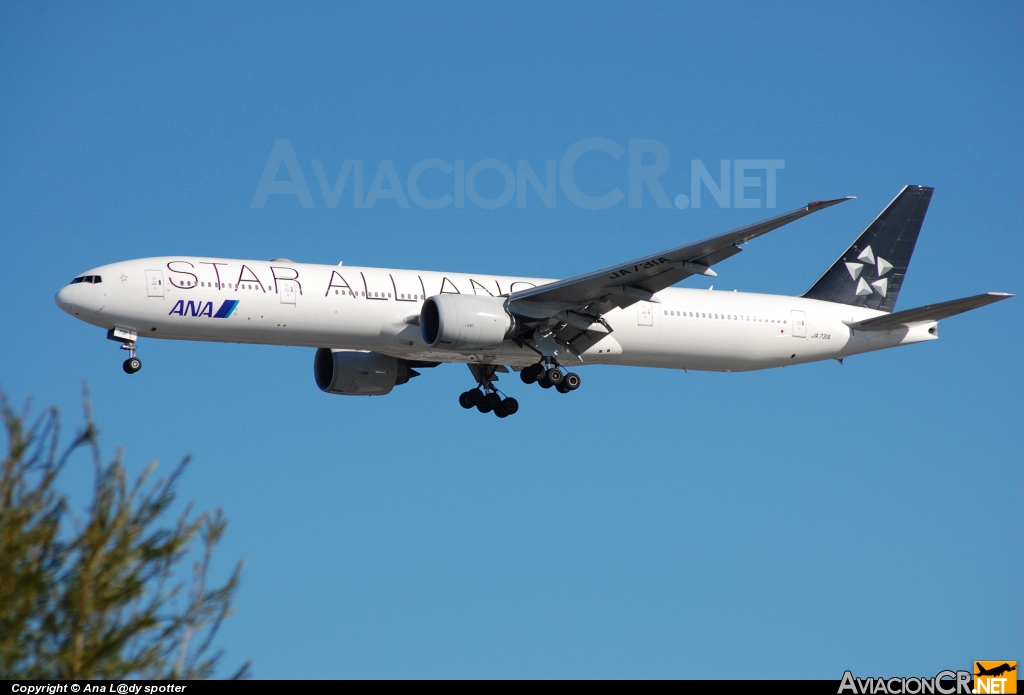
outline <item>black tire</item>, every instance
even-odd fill
[[[134,374],[140,370],[142,365],[141,361],[137,358],[128,358],[123,364],[123,368],[126,373],[130,374]]]
[[[568,386],[565,382],[565,379],[557,384],[556,389],[559,393],[565,394],[569,393],[571,389]]]
[[[468,402],[470,403],[470,407],[478,405],[484,400],[484,393],[478,388],[476,388],[466,392]]]
[[[546,377],[549,382],[553,385],[557,385],[564,379],[564,375],[559,368],[552,368],[546,372]]]
[[[547,389],[551,388],[554,384],[548,379],[548,374],[549,373],[545,372],[538,378],[537,382],[542,388]]]
[[[465,392],[459,395],[459,404],[465,409],[469,409],[473,407],[473,403],[469,401],[470,397],[469,392]]]
[[[488,406],[490,410],[496,411],[501,408],[502,400],[500,396],[496,393],[493,392],[486,395],[484,401]]]
[[[564,382],[566,387],[569,391],[573,391],[579,388],[581,381],[579,376],[575,373],[569,373],[565,375]]]
[[[503,419],[507,417],[509,413],[505,413],[500,407],[498,408],[493,411],[497,417]]]
[[[514,398],[510,397],[503,400],[502,403],[501,408],[505,415],[513,415],[518,412],[519,406],[518,401]]]
[[[536,382],[538,376],[535,367],[537,365],[530,365],[520,371],[520,377],[524,384],[531,384]]]
[[[477,410],[481,413],[490,413],[492,409],[485,399],[476,404]]]

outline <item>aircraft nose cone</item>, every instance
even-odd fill
[[[68,313],[73,313],[74,306],[70,298],[71,290],[70,286],[65,286],[54,297],[55,302],[58,307]]]

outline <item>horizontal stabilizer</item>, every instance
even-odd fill
[[[902,327],[910,327],[943,319],[1012,297],[1012,294],[993,292],[916,308],[876,317],[862,321],[848,324],[852,329],[862,331],[882,331]]]

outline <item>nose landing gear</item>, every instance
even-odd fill
[[[139,371],[142,366],[142,361],[136,357],[136,345],[137,333],[133,330],[116,327],[107,331],[107,338],[120,343],[120,349],[125,350],[129,352],[129,357],[123,363],[123,370],[128,374],[133,374]]]
[[[123,370],[128,374],[133,374],[139,371],[142,366],[141,360],[134,356],[132,356],[123,362]]]

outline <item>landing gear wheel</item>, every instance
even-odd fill
[[[546,380],[553,385],[556,386],[561,383],[564,378],[564,376],[560,369],[556,368],[549,369],[546,373]]]
[[[522,381],[527,384],[531,384],[537,382],[543,374],[543,366],[540,364],[533,364],[521,370],[520,375]]]
[[[474,404],[470,400],[470,392],[468,391],[463,393],[459,397],[459,403],[464,409],[468,409],[472,408]]]
[[[518,411],[519,407],[518,401],[514,398],[510,397],[503,400],[500,409],[504,414],[503,416],[513,415]]]
[[[568,391],[573,391],[579,388],[581,381],[579,376],[575,373],[571,373],[566,374],[563,382],[565,386]]]
[[[123,368],[125,372],[129,374],[133,374],[137,372],[141,369],[142,364],[140,360],[136,357],[131,357],[123,362]]]
[[[470,404],[470,407],[480,404],[485,399],[484,393],[477,387],[466,392],[467,400]]]
[[[501,399],[499,395],[492,392],[484,396],[476,405],[479,412],[484,413],[492,412],[500,407],[501,403]]]
[[[564,380],[555,387],[559,393],[566,394],[570,392],[570,390]]]

